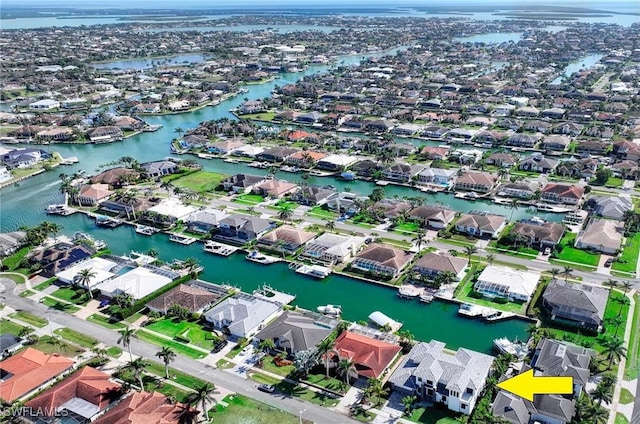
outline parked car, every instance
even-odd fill
[[[221,341],[215,345],[212,351],[212,353],[217,353],[221,351],[228,343],[228,341],[227,340],[223,340]]]
[[[105,299],[101,301],[99,305],[99,308],[103,308],[109,305],[110,303],[110,299]]]
[[[258,387],[258,390],[269,393],[273,393],[275,390],[275,386],[271,385],[264,384],[260,384]]]
[[[604,264],[605,267],[610,267],[612,265],[613,261],[613,260],[614,259],[610,258],[606,260]]]
[[[550,255],[551,251],[551,248],[550,247],[546,247],[544,250],[544,255]]]

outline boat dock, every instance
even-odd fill
[[[110,228],[114,228],[122,224],[123,223],[121,220],[104,216],[97,216],[95,222],[97,226],[107,227]]]
[[[197,241],[197,239],[192,237],[185,236],[181,234],[171,233],[169,236],[169,240],[173,242],[179,243],[185,245],[189,245]]]
[[[505,319],[509,319],[518,315],[512,312],[501,311],[493,308],[467,303],[462,303],[458,310],[458,314],[470,318],[481,318],[485,321],[489,322],[493,322]]]
[[[223,256],[229,256],[239,250],[240,248],[213,241],[208,241],[203,245],[203,250],[206,252],[215,254]]]
[[[61,204],[57,205],[49,205],[45,210],[47,214],[53,215],[57,215],[66,216],[76,213],[77,211],[76,209],[70,208],[65,205]]]
[[[291,294],[278,291],[273,289],[270,285],[264,284],[256,290],[254,290],[252,294],[256,297],[266,300],[270,302],[275,302],[280,303],[284,305],[289,304],[295,300],[296,296]]]
[[[318,265],[310,265],[295,263],[296,262],[289,264],[289,268],[295,270],[295,272],[305,275],[317,278],[323,279],[330,275],[332,271],[331,268],[326,267]]]

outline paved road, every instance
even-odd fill
[[[301,410],[305,410],[302,418],[321,424],[352,423],[358,422],[335,411],[288,396],[275,394],[266,394],[257,390],[255,383],[198,361],[181,356],[172,364],[173,368],[198,377],[230,390],[250,397],[298,416]],[[3,294],[6,304],[15,309],[21,309],[42,317],[46,317],[55,323],[92,336],[109,346],[117,346],[118,333],[87,321],[49,308],[44,305],[20,297],[14,292],[15,284],[12,280],[0,279],[0,286],[4,285],[5,289]],[[160,348],[156,346],[133,338],[131,345],[132,354],[152,359]]]

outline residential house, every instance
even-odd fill
[[[225,140],[216,142],[208,145],[208,150],[210,153],[223,155],[230,154],[236,151],[237,149],[246,145],[243,140],[235,139],[230,140]]]
[[[333,211],[340,214],[348,214],[352,215],[357,213],[359,211],[359,207],[358,202],[361,202],[367,199],[367,197],[358,195],[354,193],[350,192],[343,192],[341,191],[330,197],[326,203],[328,208]]]
[[[92,143],[101,143],[114,141],[121,140],[123,136],[122,129],[116,126],[100,126],[86,131],[86,135]]]
[[[519,234],[527,238],[527,245],[539,247],[542,250],[548,247],[552,249],[558,244],[564,234],[565,229],[563,225],[555,222],[547,222],[541,223],[529,221],[527,222],[517,222],[511,231],[512,233]]]
[[[229,214],[219,209],[211,208],[203,208],[188,215],[184,222],[187,226],[189,232],[200,234],[207,234],[216,228],[221,220],[229,216]]]
[[[462,257],[453,256],[443,253],[428,252],[418,260],[412,268],[412,273],[418,273],[423,276],[432,278],[443,272],[449,272],[453,273],[459,282],[464,277],[466,269],[468,265],[468,260]]]
[[[446,228],[449,223],[455,218],[455,211],[444,207],[432,205],[422,205],[415,208],[409,213],[409,217],[413,220],[419,221],[423,227],[438,229]]]
[[[189,411],[187,405],[171,401],[166,396],[159,392],[150,393],[145,391],[135,392],[122,400],[105,414],[93,421],[94,424],[146,424],[150,423],[159,424],[179,424],[195,420],[195,411]]]
[[[372,177],[377,171],[381,170],[381,165],[376,161],[365,159],[354,164],[349,167],[350,171],[355,172],[359,176],[363,177],[368,178]]]
[[[611,144],[610,143],[593,140],[581,140],[576,147],[576,152],[585,155],[585,154],[602,155],[608,150]]]
[[[90,181],[94,184],[99,183],[106,184],[118,187],[122,186],[126,182],[134,182],[138,180],[140,176],[139,173],[131,169],[120,167],[116,168],[113,168],[102,172],[92,177]]]
[[[258,239],[258,245],[262,246],[291,255],[295,253],[299,248],[312,239],[317,235],[315,233],[306,231],[287,225],[283,225],[266,234]]]
[[[554,171],[558,164],[558,160],[541,156],[543,155],[535,154],[537,155],[532,155],[526,158],[522,159],[519,166],[521,170],[525,171],[534,172],[538,172],[547,174]]]
[[[336,319],[327,317],[317,313],[309,312],[286,311],[254,336],[259,341],[270,340],[274,342],[275,350],[286,352],[287,354],[292,355],[298,352],[314,349],[317,345],[329,336],[337,325],[339,321]]]
[[[62,142],[74,140],[76,138],[76,134],[74,132],[71,128],[63,127],[56,127],[43,131],[39,132],[37,135],[37,139],[41,141],[50,142]]]
[[[613,148],[613,152],[615,156],[619,159],[630,160],[636,162],[640,161],[640,142],[628,140],[625,140],[614,143]]]
[[[474,408],[478,398],[483,390],[494,360],[492,356],[463,348],[459,348],[455,353],[445,348],[445,343],[433,340],[428,343],[422,342],[416,343],[412,349],[392,374],[389,381],[392,385],[394,391],[411,396],[416,396],[420,401],[435,404],[445,404],[449,410],[469,415]]]
[[[377,202],[370,209],[378,213],[387,219],[391,219],[396,218],[400,216],[404,216],[408,211],[412,209],[412,205],[408,202],[401,200],[384,199]]]
[[[437,160],[445,160],[448,155],[449,149],[445,147],[441,147],[425,146],[420,152],[421,155],[428,159]]]
[[[498,180],[498,176],[490,173],[482,172],[464,172],[462,175],[458,176],[454,186],[455,190],[464,190],[485,193],[490,191],[494,187]]]
[[[61,106],[60,102],[52,99],[43,99],[29,104],[28,107],[31,110],[48,110],[57,109]]]
[[[344,170],[358,161],[357,157],[353,156],[337,154],[334,154],[326,156],[317,162],[317,168],[326,170],[331,171],[340,171]]]
[[[279,146],[274,146],[276,147],[269,148],[260,153],[256,157],[257,159],[270,162],[282,162],[290,156],[299,150],[294,148],[289,147]]]
[[[460,219],[456,222],[455,227],[456,231],[465,234],[481,238],[498,238],[505,226],[506,222],[506,218],[501,215],[494,215],[486,213],[468,213],[462,215]]]
[[[508,139],[508,135],[504,132],[498,131],[481,131],[475,136],[474,141],[488,147],[490,147],[504,144],[504,142]]]
[[[64,374],[72,368],[74,364],[73,360],[57,354],[46,354],[28,346],[25,350],[19,352],[0,362],[0,369],[2,372],[2,377],[0,380],[0,399],[10,404],[23,398],[37,391],[45,384]]]
[[[575,247],[581,249],[587,249],[596,251],[607,254],[615,255],[620,251],[624,232],[624,224],[619,221],[603,219],[599,219],[593,218],[588,224],[577,236],[575,242]]]
[[[275,223],[266,219],[250,216],[237,214],[233,214],[221,220],[218,225],[214,238],[240,243],[245,243],[255,240],[260,237],[268,231],[275,227]]]
[[[486,163],[490,165],[494,165],[498,167],[505,168],[510,168],[514,166],[518,160],[517,157],[512,154],[501,152],[497,152],[492,154],[486,158]]]
[[[540,120],[531,120],[527,121],[523,124],[523,128],[528,131],[533,131],[539,133],[545,134],[549,132],[552,126],[552,124],[548,122]]]
[[[421,135],[422,135],[428,138],[440,140],[443,139],[449,130],[449,129],[445,127],[435,126],[428,126],[421,131]]]
[[[541,148],[547,150],[561,151],[565,151],[569,147],[570,143],[570,138],[566,136],[560,135],[553,135],[545,137],[541,145]]]
[[[523,181],[523,182],[510,183],[502,184],[498,192],[498,195],[502,196],[519,198],[520,199],[528,199],[532,198],[538,189],[539,185],[536,183]]]
[[[35,165],[41,161],[51,158],[52,156],[44,150],[31,148],[21,148],[17,149],[14,149],[4,153],[0,157],[0,161],[10,169],[21,168],[27,168]]]
[[[354,362],[355,370],[359,376],[367,378],[377,378],[382,377],[387,369],[401,352],[401,347],[397,345],[378,340],[359,334],[349,331],[345,331],[339,335],[335,341],[334,348],[328,354],[336,360],[347,359]]]
[[[382,177],[387,180],[398,181],[406,183],[410,182],[424,167],[419,165],[414,165],[403,163],[396,162],[388,167],[382,171]]]
[[[501,266],[489,265],[483,270],[474,286],[474,290],[489,298],[505,298],[514,301],[528,302],[535,291],[540,277],[540,273],[531,271],[525,271]]]
[[[575,137],[580,135],[584,129],[584,125],[578,123],[572,122],[566,122],[554,126],[551,131],[556,134],[561,134],[570,135]],[[590,118],[591,114],[589,114],[589,120]]]
[[[108,184],[89,184],[91,185],[86,185],[81,188],[77,196],[77,202],[82,206],[95,206],[108,199],[114,192],[110,190]]]
[[[86,366],[79,371],[25,403],[25,407],[29,408],[33,411],[42,411],[43,415],[39,417],[40,421],[54,416],[64,416],[66,411],[68,415],[81,417],[85,420],[89,421],[104,411],[120,397],[121,384],[110,381],[110,375],[91,367]]]
[[[174,161],[163,160],[159,161],[143,163],[140,165],[145,175],[150,178],[157,178],[175,173],[178,169],[178,166]]]
[[[293,154],[286,158],[285,162],[290,165],[292,165],[304,168],[308,168],[312,167],[320,160],[321,160],[327,156],[327,154],[320,152],[312,151],[306,150],[308,151],[299,151]]]
[[[67,243],[57,243],[57,244],[33,251],[28,258],[31,264],[37,264],[41,271],[41,275],[45,277],[52,277],[57,273],[69,267],[78,262],[86,259],[95,254],[95,250],[92,248],[83,244],[78,245],[74,245]]]
[[[309,206],[313,206],[325,204],[330,198],[336,194],[335,190],[318,186],[306,186],[302,187],[297,187],[295,191],[290,196],[290,200],[294,201],[303,205]]]
[[[241,114],[250,114],[262,112],[266,110],[265,104],[260,100],[248,100],[243,103],[238,109]]]
[[[599,331],[603,324],[604,316],[609,293],[609,290],[602,287],[563,281],[554,279],[544,291],[542,304],[549,314],[551,320],[558,321],[562,323],[570,322],[582,327],[592,330]]]
[[[218,286],[207,284],[206,290],[202,286],[187,284],[181,284],[176,287],[150,301],[146,305],[149,310],[161,313],[166,314],[173,305],[179,305],[192,313],[201,313],[227,295],[227,291],[221,288],[217,289]]]
[[[454,181],[456,174],[456,170],[452,169],[432,168],[424,168],[417,174],[419,183],[427,184],[431,184],[444,186],[448,186]]]
[[[589,198],[586,203],[586,208],[591,211],[596,215],[600,217],[616,220],[623,220],[626,212],[632,210],[633,210],[633,203],[630,197],[621,195],[615,196],[602,196],[594,195]]]
[[[355,257],[358,251],[365,241],[365,237],[340,235],[331,233],[324,233],[312,241],[308,242],[305,246],[300,256],[330,264],[341,263],[351,257]]]
[[[242,337],[248,338],[254,335],[263,328],[264,323],[268,322],[277,316],[282,311],[282,304],[270,301],[240,292],[231,297],[226,299],[208,311],[203,315],[206,321],[210,323],[217,328],[222,330],[238,338]]]
[[[548,202],[568,204],[571,205],[576,205],[580,203],[584,194],[584,188],[579,186],[559,183],[547,183],[541,193],[541,199]]]
[[[8,168],[4,166],[0,166],[0,184],[1,184],[12,179],[13,177],[11,173],[8,169]]]
[[[8,256],[15,252],[21,247],[26,236],[26,232],[22,231],[16,231],[14,232],[0,233],[0,256]]]
[[[369,271],[375,274],[380,274],[396,278],[404,267],[411,261],[413,254],[387,245],[376,243],[372,243],[356,256],[352,262],[350,267],[365,271]]]
[[[252,191],[264,197],[274,198],[272,199],[280,198],[295,191],[298,186],[294,183],[287,182],[283,180],[269,179],[255,186]]]
[[[528,148],[533,148],[538,141],[543,137],[537,134],[536,135],[520,133],[516,133],[510,137],[507,141],[507,145]]]
[[[242,194],[247,193],[253,190],[253,188],[265,181],[266,181],[263,176],[259,176],[247,174],[236,174],[222,181],[222,185],[225,191],[231,191],[236,194]]]

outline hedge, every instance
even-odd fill
[[[137,301],[131,306],[127,308],[123,308],[116,311],[111,312],[121,320],[129,317],[145,308],[147,303],[176,287],[181,284],[185,283],[191,280],[192,278],[190,274],[179,278],[158,290],[142,298]]]

